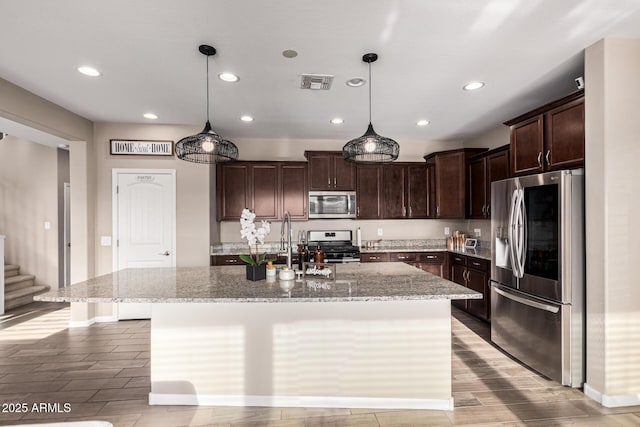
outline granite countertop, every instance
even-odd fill
[[[207,303],[242,302],[246,303],[275,302],[323,302],[452,299],[482,299],[482,294],[403,263],[360,263],[337,264],[336,282],[321,279],[294,281],[247,281],[245,266],[193,267],[137,269],[127,269],[101,276],[63,288],[35,296],[34,300],[54,302],[72,302],[103,303],[124,302],[151,303]]]

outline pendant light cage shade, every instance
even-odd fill
[[[207,83],[207,120],[204,128],[200,133],[183,138],[176,143],[175,148],[176,155],[179,159],[195,163],[211,164],[214,163],[227,163],[237,160],[239,155],[238,148],[234,143],[219,136],[216,132],[212,130],[209,118],[209,57],[215,55],[216,51],[214,47],[207,45],[200,45],[199,50],[202,54],[207,56],[207,65],[206,69]]]
[[[195,135],[185,137],[176,143],[175,150],[176,154],[179,159],[196,163],[210,164],[213,163],[228,163],[237,160],[239,154],[237,146],[232,142],[222,138],[212,130],[208,120],[204,129],[199,133]]]
[[[399,153],[399,144],[393,139],[378,135],[374,130],[370,122],[367,131],[361,136],[347,142],[343,148],[343,158],[357,163],[385,163],[397,160]]]
[[[374,53],[367,53],[362,58],[363,62],[369,63],[369,124],[365,133],[361,136],[347,142],[344,146],[342,151],[344,159],[358,163],[386,163],[396,161],[399,155],[399,144],[394,140],[390,138],[382,136],[376,133],[371,122],[371,63],[378,59],[378,55]]]

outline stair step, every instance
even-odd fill
[[[12,265],[8,264],[10,265],[4,265],[4,276],[5,278],[12,277],[18,275],[19,275],[19,271],[20,267],[19,265]]]
[[[47,291],[51,288],[45,285],[36,285],[25,288],[18,289],[10,292],[5,293],[5,310],[7,310],[25,305],[33,302],[33,296]]]
[[[23,288],[29,287],[35,285],[35,276],[31,275],[16,275],[5,279],[5,294],[12,291]]]

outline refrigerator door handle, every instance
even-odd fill
[[[560,307],[550,305],[541,303],[518,296],[504,291],[495,286],[493,288],[495,292],[504,297],[510,299],[514,301],[531,307],[549,312],[556,314],[560,309]]]
[[[518,189],[514,190],[512,195],[509,219],[509,230],[508,234],[509,242],[509,247],[511,258],[511,264],[514,276],[519,277],[518,269],[519,265],[519,261],[517,257],[516,244],[517,235],[516,230],[516,223],[515,219],[518,199]]]
[[[526,250],[526,230],[525,218],[524,191],[522,188],[518,190],[518,198],[516,210],[517,242],[516,248],[518,256],[518,277],[521,278],[524,276],[524,269]]]

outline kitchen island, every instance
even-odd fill
[[[152,302],[151,331],[151,381],[150,404],[392,408],[453,409],[451,386],[451,340],[450,299],[480,299],[481,294],[402,263],[338,264],[335,281],[317,278],[298,281],[246,281],[244,267],[207,267],[122,270],[37,296],[37,300],[92,303],[107,302]]]

